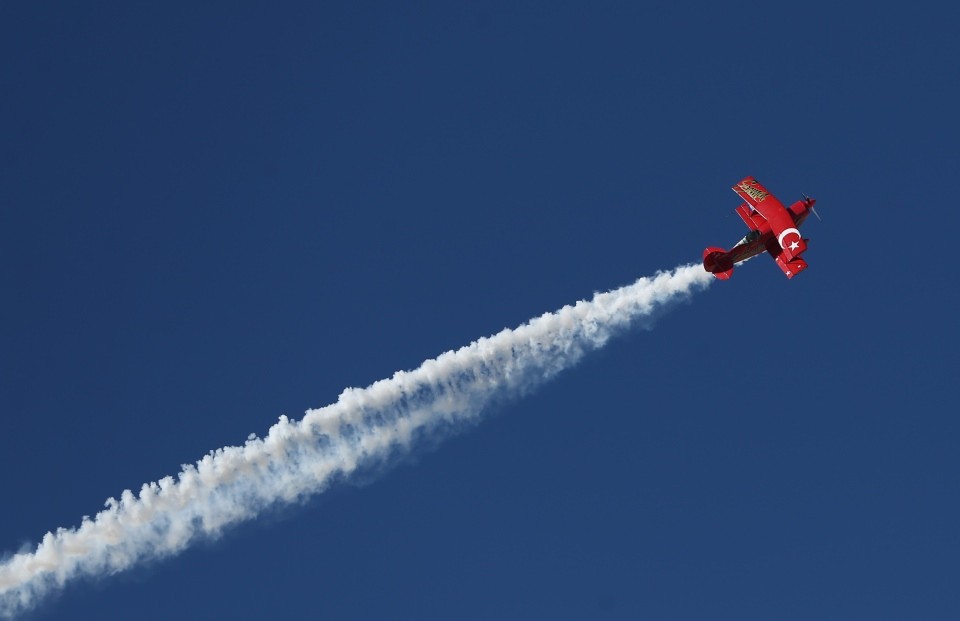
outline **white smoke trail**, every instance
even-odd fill
[[[214,450],[193,465],[185,465],[177,477],[168,477],[144,485],[137,496],[128,489],[92,519],[84,517],[79,527],[48,533],[34,551],[15,554],[0,563],[0,616],[9,617],[28,609],[72,579],[116,573],[142,561],[173,555],[201,537],[214,537],[226,527],[251,518],[269,506],[298,501],[323,490],[334,481],[408,451],[418,438],[432,437],[478,416],[496,400],[519,396],[578,361],[587,352],[603,346],[609,338],[669,302],[707,285],[714,279],[699,265],[687,265],[655,276],[538,317],[513,330],[506,330],[423,363],[417,370],[399,372],[364,389],[347,388],[334,404],[307,412],[301,421],[292,421],[283,415],[263,439],[252,437],[243,445]]]

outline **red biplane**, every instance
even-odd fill
[[[787,277],[791,278],[807,268],[807,264],[801,256],[806,249],[808,240],[801,237],[799,227],[811,212],[816,213],[813,207],[816,200],[805,196],[787,208],[755,179],[749,176],[731,188],[746,201],[735,210],[751,231],[729,251],[716,247],[707,247],[703,253],[703,264],[705,269],[720,280],[730,279],[735,265],[765,251],[770,254]]]

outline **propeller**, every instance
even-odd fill
[[[822,219],[819,215],[816,210],[811,203],[812,199],[805,194],[806,193],[801,193],[802,196],[805,202],[809,205],[810,209],[817,218],[818,220],[822,221]]]

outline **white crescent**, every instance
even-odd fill
[[[784,247],[783,241],[784,237],[791,233],[795,233],[799,238],[800,234],[798,228],[788,228],[781,232],[778,238],[778,242],[783,249]]]

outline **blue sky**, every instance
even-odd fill
[[[629,333],[529,397],[501,408],[479,425],[373,480],[340,486],[301,506],[277,510],[175,557],[105,579],[78,581],[31,614],[36,619],[139,618],[679,619],[948,618],[957,617],[958,490],[956,395],[957,304],[952,243],[958,161],[957,8],[940,5],[637,3],[441,3],[268,3],[8,5],[0,9],[0,120],[0,271],[5,295],[0,311],[0,549],[11,553],[100,510],[104,499],[178,471],[210,450],[263,433],[279,417],[332,403],[347,386],[362,386],[541,313],[698,258],[705,245],[729,246],[744,234],[730,185],[751,173],[786,202],[812,194],[825,221],[807,222],[809,270],[790,282],[763,256],[659,318],[654,330]]]

